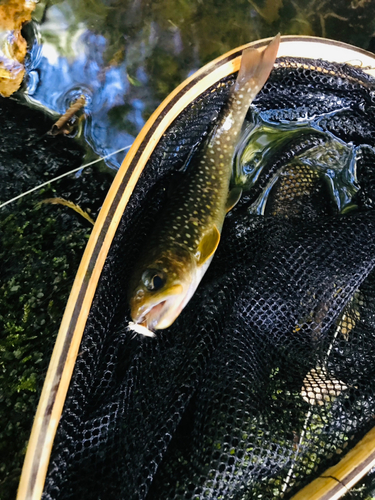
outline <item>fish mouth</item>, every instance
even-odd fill
[[[145,327],[150,330],[154,331],[162,315],[167,300],[161,300],[161,301],[148,307],[142,314],[138,319],[135,319],[135,323]]]
[[[161,300],[160,302],[152,304],[137,318],[133,318],[135,323],[145,327],[149,330],[153,332],[157,330],[168,328],[174,321],[180,313],[183,308],[183,299],[176,302],[175,297],[170,297],[170,298]]]
[[[155,331],[157,329],[164,329],[170,326],[182,310],[181,304],[183,301],[185,296],[183,286],[179,284],[173,285],[175,286],[170,287],[167,294],[164,293],[147,300],[143,300],[141,305],[135,301],[131,305],[132,313],[131,315],[134,323],[145,327],[151,331]]]

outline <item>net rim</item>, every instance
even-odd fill
[[[271,38],[251,42],[231,50],[204,66],[179,85],[158,107],[141,130],[123,161],[110,188],[89,239],[73,284],[60,327],[39,401],[22,470],[17,496],[17,500],[38,500],[42,495],[54,439],[69,386],[82,337],[93,299],[105,261],[116,231],[131,194],[150,156],[164,133],[176,117],[194,100],[206,90],[220,80],[238,71],[240,65],[242,49],[249,47],[261,48],[268,44]],[[302,57],[306,59],[322,59],[330,62],[345,63],[361,67],[366,73],[375,77],[375,56],[371,53],[342,42],[315,37],[287,35],[281,37],[278,57]],[[303,489],[293,499],[314,498],[311,496],[299,496]],[[313,499],[339,498],[339,496],[320,496]],[[374,430],[372,449],[375,450],[375,432]],[[366,474],[366,470],[355,482]],[[341,495],[347,492],[345,488]]]

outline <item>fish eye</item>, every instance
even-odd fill
[[[144,284],[149,291],[157,291],[161,289],[164,285],[166,281],[165,277],[164,276],[160,271],[152,269],[148,269],[143,273],[142,278],[142,280]]]
[[[159,275],[155,275],[153,278],[152,282],[154,291],[155,290],[158,290],[162,288],[164,284],[164,280]]]

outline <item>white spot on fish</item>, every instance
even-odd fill
[[[231,115],[228,115],[225,119],[224,124],[223,122],[222,129],[226,131],[227,131],[232,127],[233,123],[233,121]]]

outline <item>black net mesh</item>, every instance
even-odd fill
[[[342,457],[374,424],[375,404],[375,264],[374,161],[374,81],[356,68],[323,62],[281,59],[248,115],[249,121],[281,130],[274,148],[264,154],[261,174],[249,186],[237,206],[228,214],[217,253],[194,297],[170,329],[157,332],[156,338],[145,338],[126,329],[130,319],[127,301],[128,277],[163,205],[168,202],[168,192],[190,152],[208,132],[227,97],[233,78],[228,78],[204,94],[176,120],[159,143],[137,185],[119,227],[104,268],[89,317],[54,446],[43,499],[259,499],[288,498]],[[339,170],[344,157],[349,169]]]

